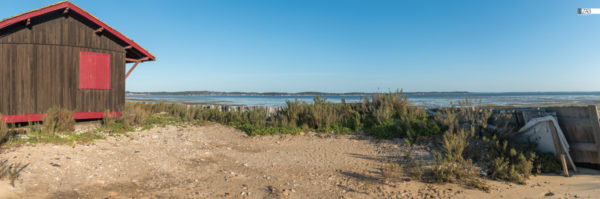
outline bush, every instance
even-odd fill
[[[540,153],[534,164],[536,169],[535,173],[554,173],[559,174],[563,172],[562,167],[556,157],[553,153],[545,152],[547,153]]]
[[[495,136],[490,139],[483,139],[488,145],[488,150],[487,157],[491,163],[487,165],[490,170],[492,178],[501,179],[521,184],[525,184],[525,180],[531,176],[534,168],[534,162],[536,158],[536,154],[532,151],[521,148],[521,149],[509,146],[509,142],[506,140],[501,141]]]
[[[534,146],[530,143],[521,143],[511,140],[511,136],[517,128],[510,123],[511,119],[510,113],[502,112],[493,117],[491,109],[478,107],[471,104],[469,99],[459,107],[445,108],[438,111],[435,117],[445,131],[441,139],[442,152],[436,160],[436,166],[433,172],[438,181],[446,182],[452,178],[460,179],[466,176],[470,184],[475,183],[470,179],[478,174],[463,173],[465,171],[475,169],[473,162],[477,162],[478,168],[483,169],[483,174],[487,174],[494,179],[499,179],[522,184],[535,172],[542,171],[544,166],[554,171],[556,167],[560,168],[555,158],[551,162],[549,157],[545,156],[543,162],[533,150]],[[488,122],[495,122],[495,128],[488,128]],[[484,186],[477,182],[477,186]]]

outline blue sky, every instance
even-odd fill
[[[339,1],[224,0],[196,1],[71,1],[127,36],[133,39],[157,57],[157,61],[140,64],[127,80],[127,91],[184,91],[188,90],[282,92],[317,91],[330,92],[368,92],[401,89],[408,91],[465,91],[488,92],[523,91],[600,91],[600,15],[578,16],[575,11],[580,7],[600,8],[600,1],[557,0],[499,1],[426,0],[394,1],[343,0]],[[13,1],[0,8],[0,19],[50,4],[56,1]]]

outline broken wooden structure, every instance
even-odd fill
[[[555,114],[560,126],[564,133],[567,140],[571,147],[570,153],[575,163],[588,164],[592,164],[600,167],[600,124],[597,105],[590,105],[588,106],[549,107],[542,108],[547,112],[551,112]]]
[[[555,117],[570,147],[569,154],[575,163],[591,166],[595,168],[600,168],[600,132],[599,109],[597,105],[590,105],[586,106],[571,106],[549,107],[525,108],[517,108],[516,110],[519,126],[522,126],[533,119],[550,115]]]

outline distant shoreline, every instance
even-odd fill
[[[135,92],[127,91],[125,95],[173,95],[196,96],[314,96],[318,95],[323,96],[370,96],[376,93],[357,92],[339,93],[317,92],[298,92],[294,93],[278,92],[227,92],[205,91],[192,91],[170,92]],[[416,95],[439,94],[469,94],[469,92],[459,91],[454,92],[404,92],[404,94],[411,95]]]
[[[317,92],[297,92],[293,93],[281,92],[229,92],[207,91],[189,91],[167,92],[144,92],[126,91],[126,95],[164,95],[187,96],[318,96],[370,96],[380,92],[353,92],[339,93]],[[562,95],[567,95],[574,94],[572,95],[589,94],[600,94],[600,91],[565,91],[543,92],[479,92],[457,91],[453,91],[449,92],[402,92],[406,95],[442,95],[453,94],[470,95],[487,94],[522,95],[539,94]]]

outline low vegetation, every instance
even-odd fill
[[[19,128],[13,127],[6,131],[6,135],[12,134],[7,136],[5,145],[10,146],[20,145],[28,143],[44,143],[65,144],[72,145],[76,143],[89,143],[94,140],[104,138],[99,132],[95,131],[75,133],[75,121],[73,112],[63,108],[57,107],[52,107],[46,112],[46,116],[43,118],[43,122],[30,122],[26,125]]]
[[[492,112],[492,108],[475,106],[468,100],[458,106],[439,109],[433,114],[421,107],[413,106],[401,92],[379,93],[365,98],[359,103],[331,103],[325,98],[315,97],[313,103],[290,101],[276,113],[269,113],[266,107],[250,107],[246,110],[234,111],[227,111],[183,104],[159,102],[155,103],[127,102],[125,111],[119,115],[109,110],[105,111],[101,127],[88,132],[74,133],[74,123],[73,112],[57,107],[51,108],[44,119],[43,123],[30,123],[27,127],[29,132],[23,136],[8,136],[9,130],[5,123],[0,123],[0,139],[7,140],[9,144],[16,144],[44,142],[72,144],[79,143],[87,143],[95,139],[101,139],[105,136],[119,136],[128,131],[144,130],[158,126],[175,125],[195,125],[211,122],[234,126],[252,136],[282,134],[298,134],[302,132],[313,131],[324,133],[339,133],[344,134],[361,132],[379,139],[402,138],[407,146],[411,146],[405,157],[410,158],[411,148],[423,138],[437,140],[433,152],[435,158],[428,163],[423,160],[409,160],[404,165],[389,162],[389,167],[382,170],[387,179],[399,179],[396,170],[403,166],[405,174],[413,179],[428,182],[444,183],[448,182],[461,184],[486,191],[490,190],[481,177],[508,181],[522,184],[532,175],[542,172],[553,172],[560,171],[560,167],[552,154],[538,154],[533,151],[533,145],[518,143],[510,139],[518,127],[511,123],[515,116],[510,112]]]
[[[250,107],[245,111],[226,111],[182,104],[168,103],[161,102],[157,103],[127,103],[127,109],[128,113],[124,113],[122,121],[125,124],[146,126],[150,127],[160,122],[156,114],[163,115],[163,120],[167,118],[177,121],[190,123],[215,122],[237,127],[250,135],[295,134],[305,131],[315,131],[325,133],[352,133],[360,131],[365,131],[370,135],[380,139],[403,138],[414,138],[420,136],[429,136],[441,133],[441,129],[432,116],[428,115],[423,108],[411,105],[407,98],[399,92],[377,94],[363,99],[362,103],[329,103],[326,98],[316,97],[312,103],[297,101],[288,101],[279,113],[271,114],[263,107]]]
[[[510,135],[514,135],[516,128],[511,122],[514,116],[509,112],[500,112],[493,114],[491,109],[475,106],[468,100],[457,107],[445,108],[437,111],[435,118],[445,131],[438,139],[439,141],[440,152],[434,152],[434,165],[423,169],[431,175],[420,179],[432,182],[454,182],[489,192],[489,186],[479,177],[485,177],[523,184],[531,175],[550,171],[554,172],[560,168],[556,159],[545,154],[540,156],[534,151],[535,145],[531,143],[520,143],[512,139]],[[495,124],[494,129],[489,126],[490,120]]]

